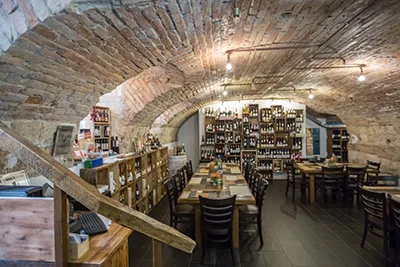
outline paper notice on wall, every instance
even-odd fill
[[[0,185],[8,185],[21,186],[25,186],[30,185],[30,181],[26,174],[24,170],[22,171],[21,171],[5,174],[1,176],[0,177]]]

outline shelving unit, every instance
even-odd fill
[[[93,108],[96,112],[97,115],[95,121],[94,119],[95,136],[94,134],[95,145],[102,149],[103,151],[107,151],[111,150],[111,112],[109,108],[108,107],[98,106],[94,106]],[[105,143],[102,142],[106,142],[108,144],[108,148],[104,149],[104,147],[100,147]]]
[[[167,178],[168,154],[168,148],[164,147],[141,155],[137,155],[117,160],[117,162],[90,169],[80,169],[80,176],[85,180],[99,189],[107,190],[111,192],[111,197],[130,207],[146,214],[148,214],[161,199],[165,194],[163,183]]]
[[[349,135],[346,128],[331,128],[333,129],[328,129],[328,156],[329,158],[333,156],[334,153],[337,158],[338,163],[339,162],[346,163],[348,162],[348,148],[347,150],[349,139]]]
[[[244,160],[249,159],[253,161],[258,167],[259,171],[263,172],[267,178],[272,178],[274,172],[283,172],[292,153],[301,151],[303,147],[303,127],[305,127],[305,116],[304,109],[289,109],[285,111],[283,106],[279,105],[272,105],[268,107],[259,108],[259,104],[250,104],[242,107],[242,112],[240,116],[235,112],[228,112],[231,116],[220,115],[226,114],[226,110],[222,112],[219,109],[215,111],[210,107],[206,108],[205,127],[205,144],[201,144],[201,157],[203,162],[208,162],[216,156],[220,155],[225,162],[233,162],[243,164]],[[209,147],[214,153],[211,158],[204,157],[203,152],[205,147]],[[214,139],[214,143],[208,141]]]

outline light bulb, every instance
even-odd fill
[[[361,73],[358,77],[358,81],[365,81],[366,77],[362,74]]]
[[[223,92],[223,96],[227,96],[228,94],[228,93],[225,89]]]
[[[308,96],[309,99],[313,99],[314,97],[314,95],[310,92]]]
[[[228,70],[229,72],[232,68],[232,65],[229,59],[226,66],[227,71]]]

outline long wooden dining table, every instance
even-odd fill
[[[239,248],[239,209],[238,211],[239,205],[256,204],[255,198],[252,195],[248,185],[241,172],[238,166],[233,164],[223,164],[223,176],[222,174],[223,186],[219,185],[215,186],[210,182],[211,176],[214,171],[210,171],[209,165],[202,163],[192,177],[180,196],[177,201],[179,203],[194,205],[195,213],[195,240],[197,244],[201,246],[201,216],[199,196],[216,199],[220,199],[230,197],[236,194],[236,200],[234,209],[232,234],[234,248]]]
[[[294,165],[295,168],[299,170],[305,180],[305,176],[309,176],[309,201],[312,203],[316,202],[315,201],[315,176],[318,175],[322,175],[322,166],[328,166],[324,163],[300,162],[296,162]],[[353,167],[366,167],[366,165],[359,164],[355,163],[336,163],[337,166],[344,166],[342,165]],[[373,170],[369,171],[373,173]]]

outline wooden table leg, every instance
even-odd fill
[[[68,207],[67,194],[56,186],[54,188],[54,227],[55,249],[55,267],[67,267],[69,259],[69,246],[68,248],[69,243]]]
[[[153,263],[153,267],[162,267],[162,243],[154,239],[152,239],[152,251]]]
[[[198,246],[201,247],[201,214],[200,205],[195,205],[194,208],[195,208],[194,213],[195,211],[195,240]]]
[[[239,248],[239,214],[238,205],[235,205],[234,209],[233,220],[232,239],[233,237],[233,247],[237,249]]]
[[[315,201],[315,176],[314,174],[310,174],[309,177],[309,199],[311,203],[314,203]]]

